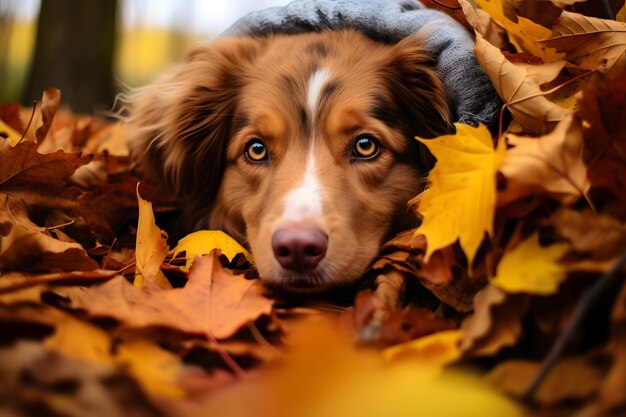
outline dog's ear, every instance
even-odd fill
[[[132,156],[144,178],[172,191],[185,203],[200,204],[210,204],[217,194],[223,171],[226,144],[236,117],[237,102],[243,84],[242,75],[263,49],[264,39],[232,38],[199,45],[188,54],[184,62],[171,70],[152,84],[137,90],[131,97],[131,114],[128,121],[129,133],[129,145]]]
[[[451,113],[445,89],[436,69],[436,58],[425,48],[423,35],[414,35],[400,41],[391,50],[389,69],[391,73],[388,77],[392,93],[401,113],[402,118],[410,124],[409,128],[416,135],[423,137],[434,137],[451,131]]]

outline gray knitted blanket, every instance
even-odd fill
[[[478,122],[489,124],[496,118],[501,102],[489,80],[474,57],[473,50],[474,44],[472,38],[462,26],[444,13],[425,7],[416,0],[296,0],[284,7],[275,7],[251,13],[239,20],[222,34],[222,36],[262,36],[274,33],[284,33],[291,34],[327,30],[358,29],[372,39],[392,43],[421,31],[427,32],[426,45],[438,58],[438,68],[441,74],[455,118],[459,122],[476,126]]]

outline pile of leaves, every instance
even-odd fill
[[[202,231],[186,236],[170,249],[166,232],[176,217],[176,205],[134,174],[128,154],[124,124],[60,110],[60,91],[50,87],[31,109],[14,104],[0,105],[0,410],[7,415],[101,416],[118,415],[417,415],[500,415],[599,416],[623,415],[626,405],[626,287],[623,280],[626,246],[626,58],[626,9],[616,2],[483,0],[463,1],[458,5],[424,1],[451,14],[476,34],[475,54],[504,102],[498,126],[456,126],[456,134],[423,141],[437,160],[425,190],[409,203],[422,224],[387,243],[372,275],[396,270],[409,275],[406,307],[383,318],[372,349],[354,343],[375,313],[376,295],[369,289],[357,294],[353,305],[270,299],[255,276],[252,255],[220,231]]]

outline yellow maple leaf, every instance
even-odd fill
[[[144,287],[146,279],[154,283],[163,288],[171,288],[171,285],[160,269],[162,263],[167,255],[169,249],[163,231],[156,225],[151,203],[143,199],[139,193],[139,184],[137,184],[137,195],[139,210],[139,215],[136,240],[136,267],[138,275],[135,278],[134,285],[138,287]]]
[[[496,191],[496,173],[505,156],[505,147],[502,140],[495,150],[491,136],[487,128],[481,124],[478,128],[456,123],[457,134],[451,135],[444,135],[434,139],[419,139],[439,161],[428,175],[430,185],[420,196],[417,210],[424,217],[421,226],[416,230],[416,234],[425,234],[428,244],[424,259],[427,263],[434,251],[450,245],[459,240],[462,248],[466,255],[470,266],[484,236],[492,234]]]
[[[496,270],[496,277],[490,282],[495,286],[508,293],[515,293],[519,292],[542,295],[548,295],[553,294],[557,291],[560,284],[566,277],[566,271],[564,267],[558,264],[557,260],[567,252],[569,245],[560,242],[547,247],[540,246],[538,233],[535,233],[503,256]]]
[[[175,248],[170,252],[175,259],[179,253],[185,251],[186,255],[186,264],[180,268],[188,272],[196,256],[208,254],[215,249],[220,249],[222,254],[226,255],[231,262],[237,254],[242,253],[251,263],[253,260],[252,255],[234,239],[222,231],[216,230],[203,230],[189,234],[180,240]]]

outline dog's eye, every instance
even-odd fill
[[[253,162],[259,162],[266,161],[270,155],[266,146],[261,140],[257,139],[252,139],[254,140],[249,141],[246,147],[245,154],[248,159]]]
[[[353,158],[364,159],[371,159],[375,157],[379,154],[381,147],[378,141],[370,136],[364,135],[358,136],[354,143],[353,152]]]

